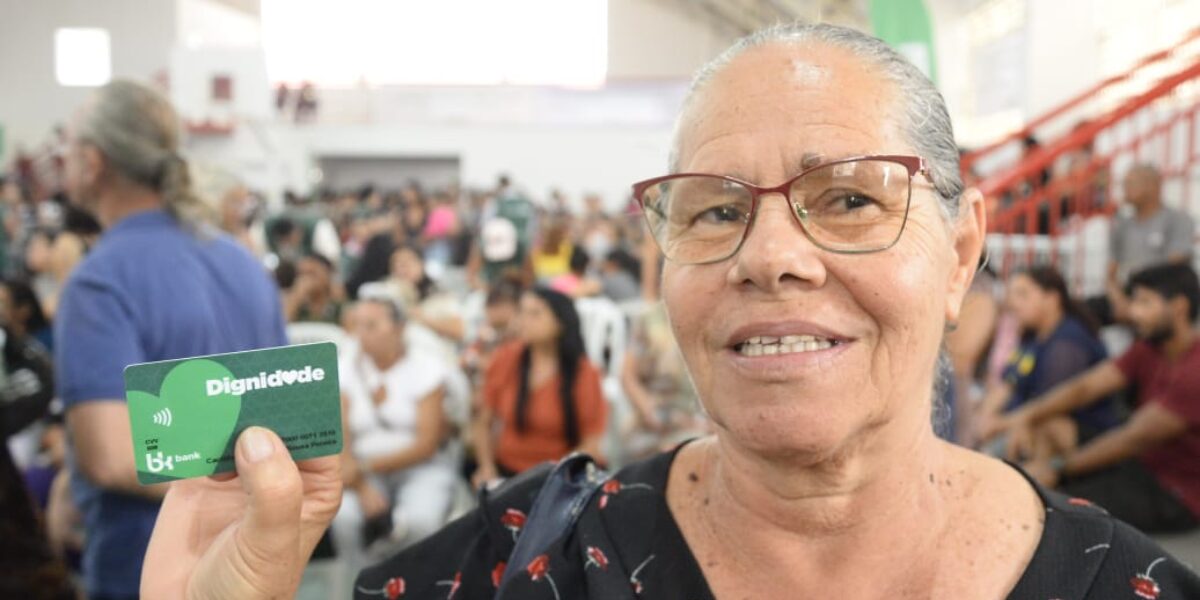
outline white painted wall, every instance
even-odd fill
[[[1098,51],[1102,32],[1100,24],[1095,22],[1095,13],[1086,6],[1090,1],[1072,2],[1031,0],[1027,4],[1026,58],[1025,115],[1029,118],[1044,113],[1096,83],[1103,68]],[[1169,40],[1162,40],[1156,50],[1167,44]],[[1130,62],[1141,56],[1130,56]]]
[[[276,124],[260,126],[263,135],[253,136],[243,130],[239,133],[241,147],[250,148],[265,139],[276,162],[272,165],[257,163],[248,151],[241,161],[252,168],[250,180],[270,185],[277,179],[281,188],[267,190],[276,193],[286,187],[306,191],[318,183],[311,178],[321,156],[406,157],[458,157],[462,184],[474,187],[491,187],[499,173],[511,173],[515,182],[537,200],[544,199],[551,188],[559,188],[577,200],[584,192],[599,192],[613,210],[624,206],[632,182],[665,173],[670,128],[621,126],[599,127],[560,125],[544,128],[526,125],[474,125],[314,126],[295,128]],[[200,141],[189,150],[194,159],[218,163],[230,160],[228,146]]]
[[[970,32],[970,19],[975,12],[986,9],[989,2],[969,0],[927,0],[935,23],[935,41],[942,91],[945,97],[961,143],[967,146],[983,145],[1080,93],[1101,79],[1127,70],[1142,57],[1170,46],[1192,29],[1200,25],[1200,0],[1071,0],[1022,0],[1024,11],[1025,58],[1020,107],[1011,114],[988,115],[975,113],[972,94],[987,89],[994,74],[977,70],[972,55],[973,43]]]
[[[193,121],[206,121],[226,122],[235,119],[266,119],[273,115],[273,95],[267,81],[265,65],[261,49],[254,47],[209,47],[199,48],[177,47],[170,53],[171,99],[182,119]],[[215,102],[211,96],[212,78],[219,75],[228,76],[233,80],[233,102]]]
[[[177,27],[179,44],[185,48],[220,47],[255,47],[259,45],[262,33],[260,17],[211,0],[175,0],[178,4],[177,17]]]
[[[45,140],[54,124],[66,121],[74,109],[84,101],[91,89],[58,86],[54,73],[54,30],[61,27],[101,27],[110,32],[113,76],[149,81],[155,74],[166,70],[170,50],[175,40],[176,4],[173,0],[1,0],[0,5],[0,123],[5,127],[5,154],[0,160],[6,160],[14,156],[17,145],[33,148]]]
[[[687,14],[695,11],[684,11],[675,6],[675,0],[609,0],[609,39],[608,74],[609,80],[641,79],[689,79],[695,70],[734,42],[736,37],[727,32],[715,31],[710,24]]]

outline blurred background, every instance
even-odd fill
[[[495,435],[486,391],[493,354],[522,339],[523,291],[537,283],[573,300],[585,356],[599,377],[595,397],[606,406],[601,449],[613,467],[707,431],[657,300],[658,253],[646,236],[630,184],[665,173],[674,119],[694,71],[741,36],[780,21],[832,22],[867,31],[890,43],[936,83],[950,109],[967,182],[985,192],[991,217],[986,296],[998,315],[1009,310],[1008,278],[1033,265],[1052,267],[1077,299],[1105,297],[1110,279],[1112,222],[1127,208],[1125,177],[1137,164],[1153,167],[1160,204],[1194,218],[1199,210],[1200,0],[436,0],[0,0],[0,313],[9,347],[29,348],[35,368],[9,356],[4,382],[36,380],[3,399],[14,486],[1,499],[34,507],[6,513],[48,541],[50,569],[87,594],[80,558],[89,535],[83,502],[69,491],[70,445],[51,380],[59,292],[105,231],[92,215],[70,204],[65,188],[71,119],[97,89],[117,78],[136,81],[162,93],[176,109],[183,135],[180,150],[211,222],[243,246],[276,284],[290,342],[333,340],[342,348],[344,393],[415,405],[425,396],[390,378],[388,353],[434,356],[444,373],[437,421],[409,421],[404,440],[435,440],[419,462],[380,475],[373,499],[346,499],[362,509],[323,543],[301,593],[306,598],[340,598],[357,567],[469,509],[481,474],[478,449]],[[942,433],[964,444],[980,445],[979,408],[1018,344],[991,313],[975,340],[951,341],[956,413]],[[1099,333],[1111,356],[1127,349],[1134,335],[1117,320]],[[1166,538],[1171,549],[1200,563],[1200,539],[1195,534]],[[404,524],[402,506],[415,492],[425,522]],[[397,305],[396,314],[358,311],[372,298]],[[384,342],[362,324],[383,319]],[[31,552],[14,544],[5,560]],[[356,446],[359,461],[374,451]]]

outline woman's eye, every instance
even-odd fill
[[[702,212],[697,216],[696,221],[700,221],[710,223],[719,223],[740,222],[744,221],[744,213],[738,207],[731,205],[724,205],[710,208]]]
[[[821,212],[832,215],[839,214],[862,213],[872,208],[876,209],[880,208],[879,203],[872,196],[856,192],[846,191],[838,193],[826,195],[823,201],[817,204],[821,207]]]
[[[841,206],[839,207],[848,211],[852,211],[868,207],[875,201],[867,196],[856,194],[845,194],[836,200]]]

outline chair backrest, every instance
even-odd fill
[[[623,360],[628,340],[628,327],[624,312],[608,298],[596,297],[577,299],[575,305],[580,318],[585,348],[589,358],[596,367],[606,374],[617,372]]]
[[[338,347],[339,352],[345,349],[351,340],[350,335],[340,327],[334,324],[319,322],[299,322],[287,324],[286,333],[290,344],[301,344],[323,342],[334,342]]]

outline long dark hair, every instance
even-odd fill
[[[1099,330],[1099,324],[1086,307],[1071,296],[1064,278],[1054,266],[1040,265],[1018,271],[1017,275],[1023,275],[1029,278],[1036,286],[1044,291],[1055,293],[1059,296],[1061,307],[1065,316],[1073,317],[1083,325],[1091,335],[1096,336]],[[1031,335],[1031,332],[1024,332],[1025,336]]]
[[[585,354],[579,316],[572,301],[568,296],[546,288],[537,287],[529,290],[548,305],[560,327],[560,334],[557,345],[557,352],[559,361],[560,399],[562,405],[563,425],[568,444],[572,449],[581,442],[574,398],[574,390],[580,360]],[[516,409],[516,427],[518,432],[525,433],[530,392],[531,350],[527,345],[520,356],[520,381]]]
[[[8,289],[12,303],[11,310],[14,314],[19,307],[29,307],[29,314],[26,322],[22,324],[27,335],[31,335],[51,325],[34,291],[28,283],[19,279],[7,279],[2,284]]]
[[[413,253],[421,265],[421,279],[414,285],[418,294],[418,299],[422,301],[428,298],[436,289],[435,282],[430,278],[425,269],[424,262],[424,252],[418,246],[410,244],[405,244],[396,248],[393,252],[393,256],[402,251],[408,251]]]

